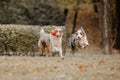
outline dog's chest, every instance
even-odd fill
[[[57,47],[61,47],[62,41],[61,43],[61,38],[52,37],[51,40],[52,46]]]

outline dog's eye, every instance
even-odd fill
[[[59,32],[57,30],[54,32]]]
[[[61,33],[62,33],[62,31],[58,31]]]
[[[83,33],[79,33],[82,35],[83,35]]]
[[[78,33],[75,34],[78,35]]]

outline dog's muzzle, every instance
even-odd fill
[[[61,35],[56,35],[57,38],[61,37],[59,36]]]
[[[75,41],[76,45],[80,48],[84,48],[83,49],[87,47],[88,45],[89,47],[89,44],[85,42],[82,42],[81,39],[76,39]]]

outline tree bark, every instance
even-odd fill
[[[69,9],[67,14],[65,28],[66,26],[66,38],[64,42],[63,40],[63,42],[65,49],[63,50],[65,54],[66,51],[66,48],[69,47],[70,47],[69,41],[70,42],[69,40],[71,36],[74,31],[76,24],[77,14],[77,10]]]
[[[77,17],[78,13],[78,7],[75,11],[73,23],[72,33],[74,33],[76,26]]]
[[[116,24],[117,34],[114,48],[118,49],[119,51],[120,49],[120,0],[116,0],[116,13],[115,11],[116,15]]]
[[[76,12],[73,10],[69,10],[67,15],[66,22],[65,27],[66,25],[67,38],[67,39],[71,37],[72,33],[74,28],[72,27],[74,27],[76,22],[75,21]]]
[[[111,54],[112,52],[112,17],[111,13],[112,15],[111,8],[111,3],[110,5],[111,1],[112,0],[101,0],[100,3],[100,22],[101,36],[101,47],[103,51],[103,53],[107,54]]]
[[[100,12],[98,10],[98,4],[96,4],[100,1],[98,0],[92,0],[94,10],[96,13]]]

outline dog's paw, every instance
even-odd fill
[[[63,60],[64,60],[64,57],[60,58]]]

